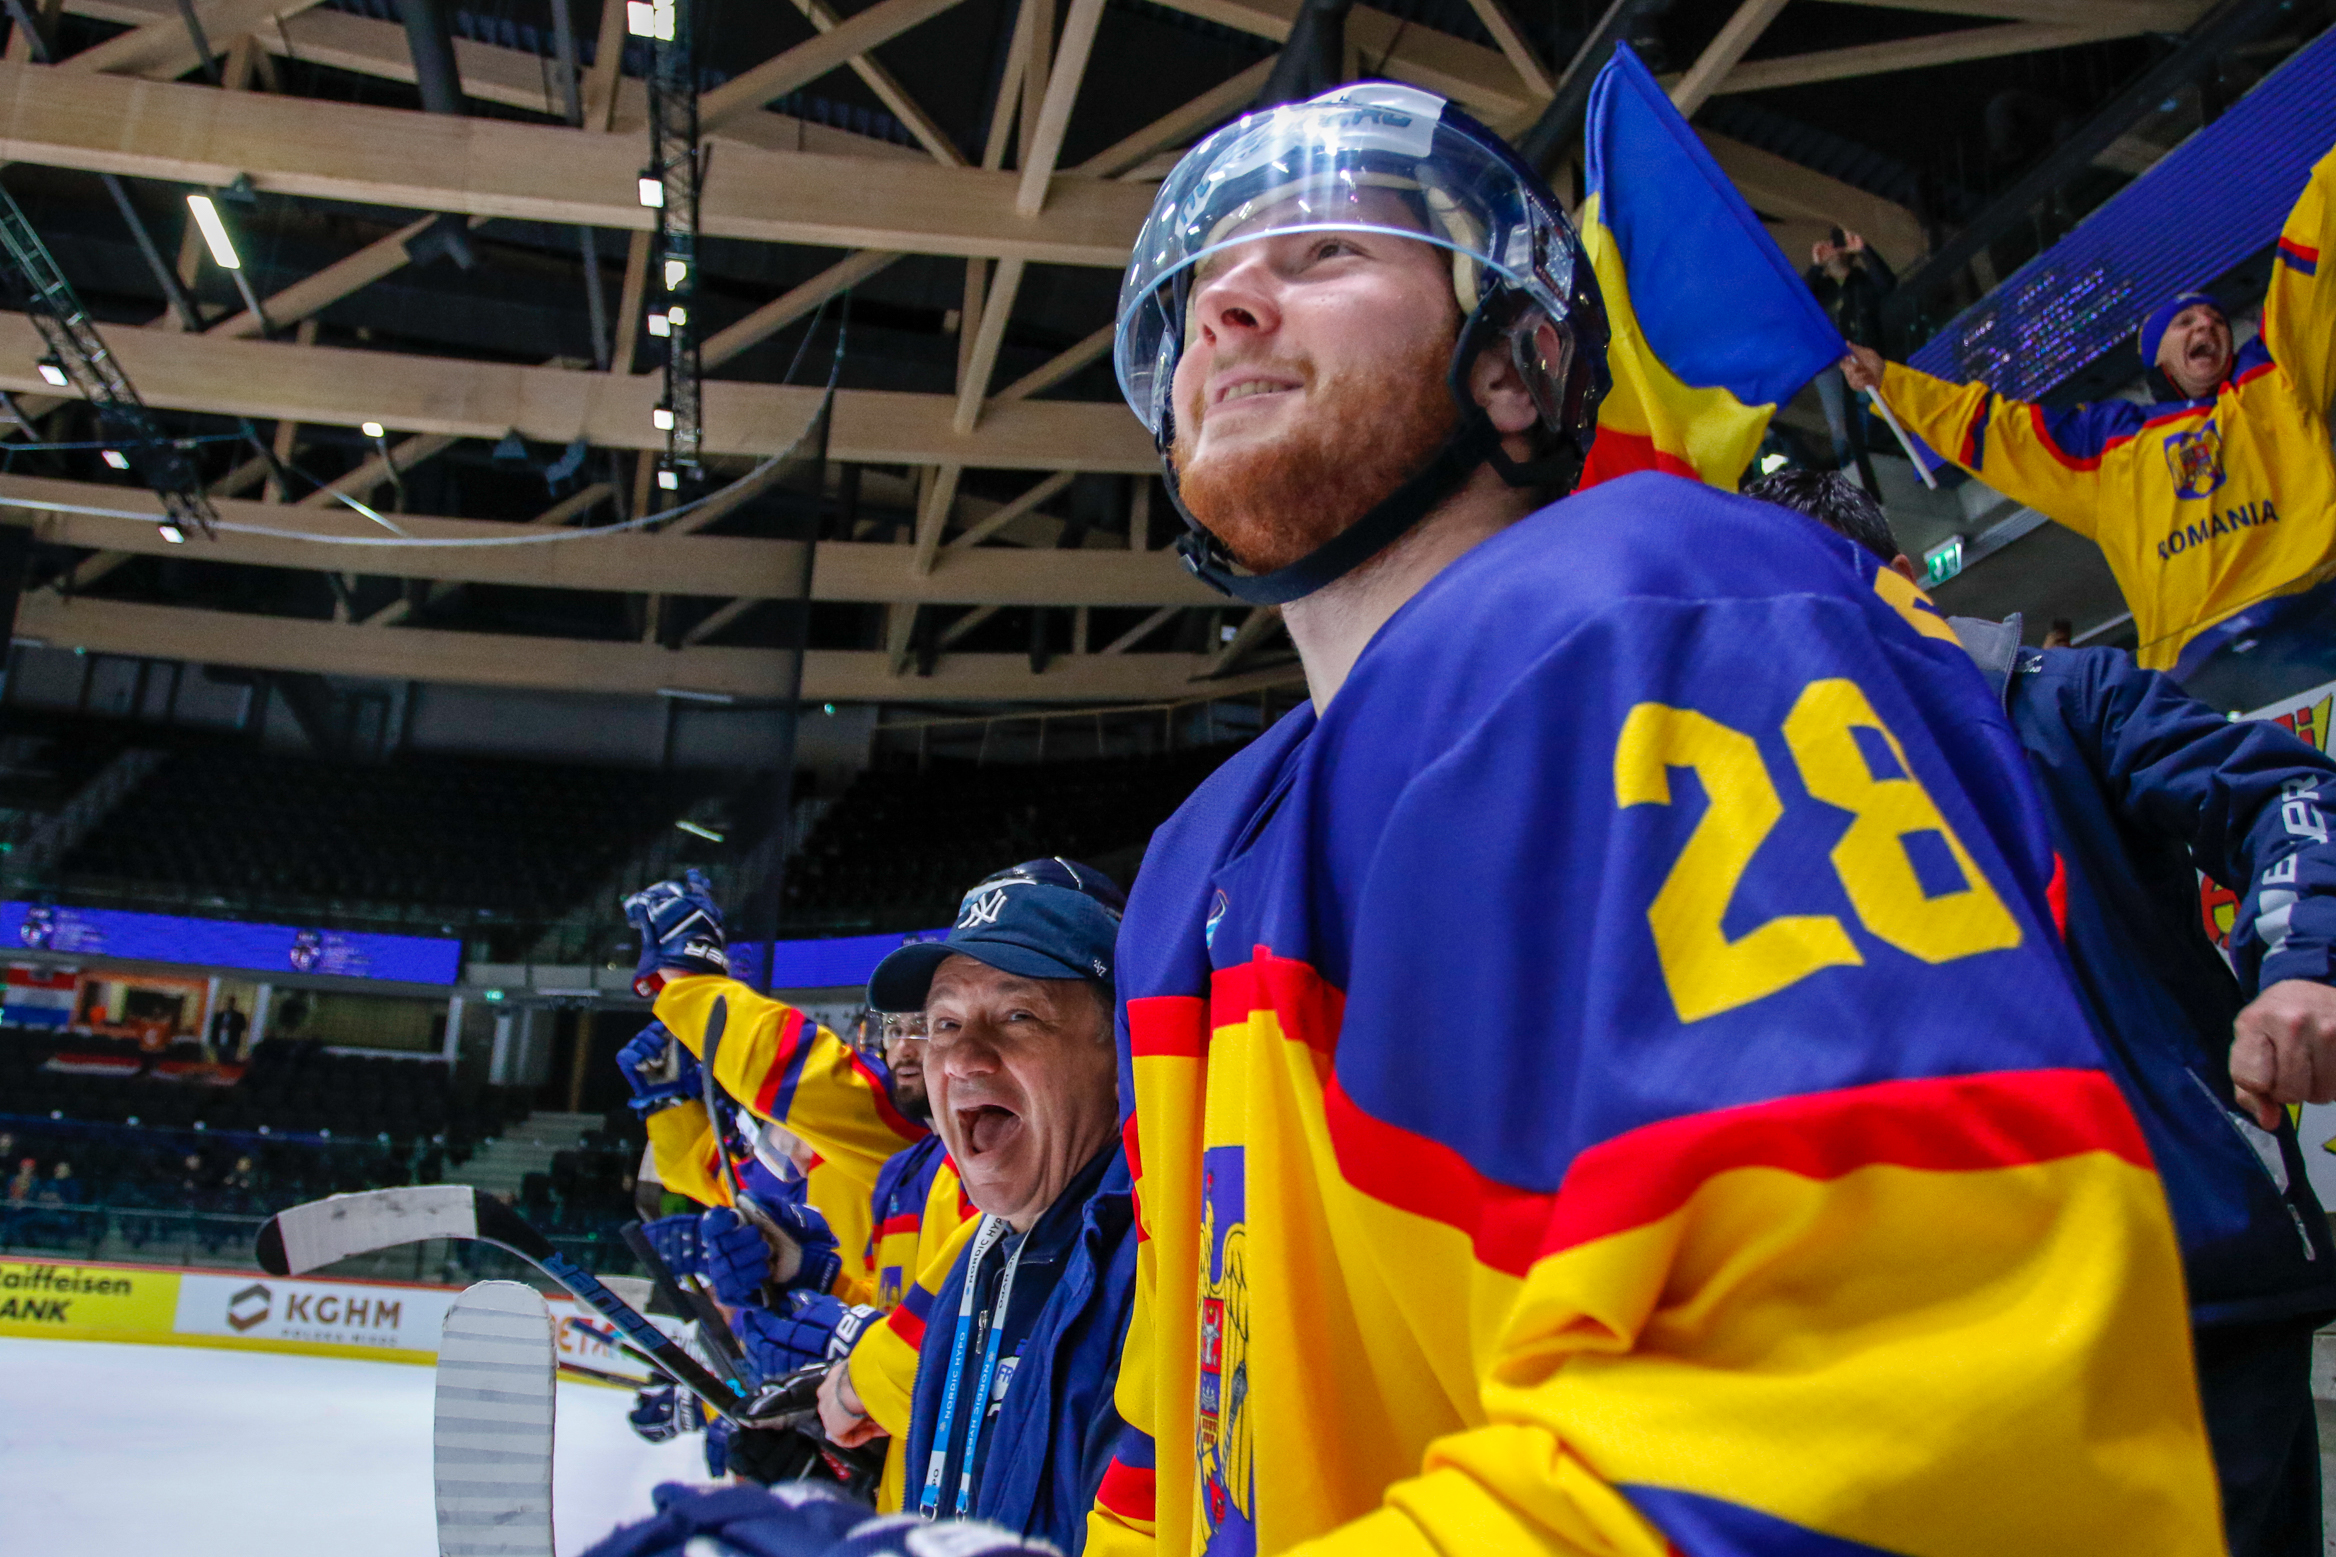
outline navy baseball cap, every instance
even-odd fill
[[[888,955],[873,972],[867,987],[867,1002],[878,1011],[911,1011],[923,1008],[936,969],[952,955],[963,955],[1007,973],[1034,979],[1112,980],[1115,963],[1115,945],[1125,898],[1114,882],[1091,867],[1058,857],[1027,861],[987,877],[963,896],[956,922],[945,939],[906,945]]]

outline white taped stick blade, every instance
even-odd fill
[[[441,1557],[553,1557],[552,1483],[556,1361],[554,1331],[546,1303],[533,1289],[516,1282],[490,1281],[467,1288],[446,1315],[437,1365],[434,1446],[437,1527]]]
[[[395,1188],[332,1196],[285,1210],[274,1219],[288,1274],[300,1274],[344,1258],[434,1238],[473,1239],[477,1234],[475,1190],[462,1184]]]

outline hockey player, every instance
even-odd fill
[[[1568,499],[1603,389],[1603,308],[1557,201],[1496,137],[1429,93],[1374,82],[1251,116],[1202,140],[1163,184],[1124,283],[1115,361],[1127,397],[1161,443],[1197,570],[1246,601],[1282,604],[1312,698],[1218,770],[1152,840],[1119,941],[1121,1088],[1144,1241],[1118,1400],[1129,1429],[1101,1485],[1086,1552],[1613,1552],[2217,1553],[2222,1545],[2164,1197],[2053,944],[2049,855],[2002,711],[1920,592],[1820,532],[1780,530],[1773,509],[1665,474],[1628,475]],[[656,1523],[603,1549],[645,1552],[732,1517],[796,1525],[809,1542],[845,1517],[820,1505],[667,1503]]]
[[[761,995],[729,976],[722,917],[705,878],[693,869],[683,881],[661,882],[627,898],[624,906],[642,941],[635,991],[654,1000],[656,1016],[692,1061],[714,1048],[713,1081],[722,1096],[736,1100],[753,1118],[778,1124],[811,1148],[818,1162],[807,1175],[807,1198],[837,1232],[847,1296],[867,1281],[869,1198],[886,1161],[930,1133],[894,1106],[887,1078],[846,1042],[794,1007]],[[707,1206],[728,1204],[718,1168],[718,1132],[701,1103],[682,1099],[647,1119],[660,1179],[669,1187]],[[618,1057],[637,1093],[666,1072],[672,1061],[635,1044]]]
[[[2248,1040],[2273,1048],[2336,1032],[2331,946],[2336,944],[2336,854],[2321,805],[2336,792],[2336,763],[2271,722],[2228,720],[2116,649],[2023,650],[2016,616],[2006,624],[1955,618],[1950,623],[2003,699],[2044,801],[2063,881],[2066,944],[2165,1184],[2181,1242],[2201,1386],[2232,1557],[2320,1557],[2320,1451],[2310,1379],[2313,1331],[2336,1312],[2336,1251],[2287,1112],[2250,1093],[2231,1051]],[[1913,579],[1879,504],[1842,475],[1788,471],[1750,483],[1745,492],[1814,518]],[[2200,928],[2194,864],[2244,895],[2232,934],[2232,961],[2256,995],[2250,1002]],[[2311,1076],[2310,1053],[2283,1068]]]
[[[2191,291],[2165,301],[2142,324],[2138,342],[2144,369],[2161,376],[2171,396],[2150,408],[2119,399],[2057,412],[1998,396],[1982,384],[1948,384],[1853,344],[1841,367],[1853,388],[1875,387],[1905,425],[1941,454],[1999,491],[2098,543],[2134,616],[2140,665],[2190,680],[2216,648],[2238,635],[2278,631],[2287,612],[2319,606],[2279,599],[2320,583],[2336,571],[2336,457],[2331,456],[2328,411],[2336,393],[2336,266],[2323,265],[2321,251],[2336,239],[2336,151],[2314,169],[2278,243],[2259,336],[2234,353],[2230,325],[2213,298]]]
[[[2184,1340],[2174,1237],[2144,1147],[2061,972],[2046,901],[2050,864],[2000,710],[1919,592],[1822,536],[1783,537],[1767,510],[1667,475],[1629,476],[1555,506],[1593,429],[1605,326],[1587,269],[1554,199],[1497,139],[1424,92],[1362,85],[1246,120],[1201,142],[1163,186],[1124,285],[1117,362],[1127,398],[1159,438],[1202,572],[1248,600],[1280,600],[1313,698],[1217,772],[1153,839],[1120,942],[1125,1091],[1149,1258],[1120,1396],[1134,1434],[1102,1489],[1088,1551],[1625,1550],[2216,1551],[2221,1531]]]

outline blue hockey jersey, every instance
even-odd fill
[[[1479,544],[1426,586],[1378,632],[1321,718],[1302,708],[1221,768],[1153,839],[1121,935],[1123,1093],[1143,1244],[1118,1402],[1129,1431],[1099,1489],[1089,1552],[1624,1553],[2219,1553],[2223,1532],[2191,1368],[2176,1241],[2145,1143],[2092,1035],[2049,915],[2051,854],[2012,730],[1969,658],[1921,594],[1842,539],[1678,477],[1642,474],[1576,495]]]

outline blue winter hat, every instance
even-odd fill
[[[2145,318],[2140,328],[2138,344],[2145,368],[2155,368],[2164,334],[2176,316],[2191,306],[2204,304],[2222,313],[2222,305],[2208,293],[2193,290],[2180,293],[2162,303]]]
[[[913,1011],[923,1008],[936,969],[952,955],[963,955],[1010,974],[1033,979],[1111,980],[1115,963],[1115,945],[1125,898],[1114,882],[1092,867],[1056,857],[1025,862],[987,877],[964,895],[955,924],[945,939],[906,945],[888,955],[872,973],[867,989],[867,1004],[880,1011]]]

